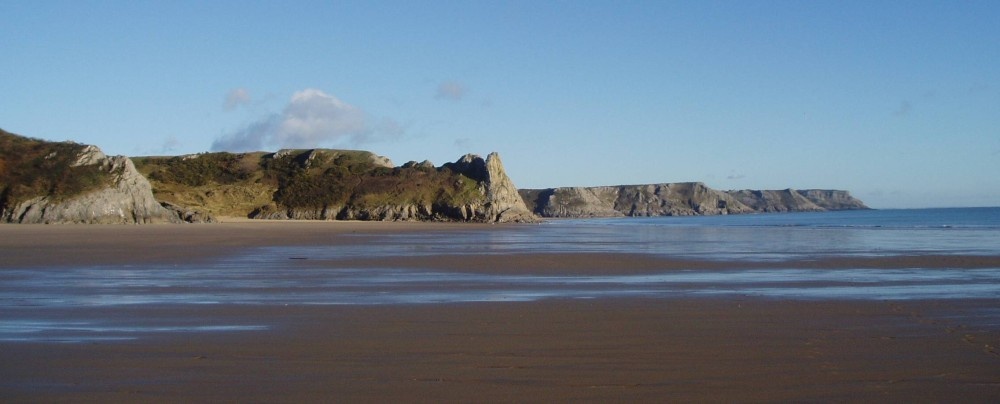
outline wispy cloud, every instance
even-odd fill
[[[229,91],[226,96],[223,107],[227,111],[231,111],[242,105],[248,105],[252,99],[248,90],[244,88],[237,88]]]
[[[375,124],[370,124],[371,119],[360,109],[318,89],[305,89],[294,94],[281,112],[269,115],[251,123],[244,128],[216,139],[212,146],[212,150],[238,151],[261,150],[266,147],[295,148],[311,148],[334,143],[346,143],[357,145],[400,136],[404,130],[402,126],[389,119],[376,120]]]
[[[456,81],[445,81],[438,85],[435,97],[437,99],[456,101],[461,100],[467,94],[467,89],[465,85]]]

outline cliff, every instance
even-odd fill
[[[113,223],[212,222],[217,215],[268,219],[461,221],[494,223],[507,222],[535,222],[541,217],[588,217],[710,215],[764,212],[817,211],[868,208],[845,191],[810,189],[716,191],[700,182],[518,190],[507,174],[497,152],[483,158],[470,154],[436,168],[431,162],[409,162],[397,168],[388,158],[364,151],[319,149],[245,153],[208,153],[171,157],[108,157],[96,147],[67,142],[47,142],[14,135],[0,130],[0,223]]]
[[[789,212],[812,211],[850,210],[869,209],[863,202],[851,196],[848,191],[836,190],[821,190],[817,189],[805,190],[798,190],[787,189],[783,190],[750,190],[728,191],[728,193],[745,205],[757,212]]]
[[[537,220],[534,214],[529,210],[520,196],[516,187],[505,171],[498,153],[494,152],[489,154],[485,160],[478,156],[470,154],[464,156],[455,163],[447,164],[443,167],[474,179],[478,184],[478,191],[485,197],[473,199],[460,208],[464,220],[473,219],[490,222],[533,222]]]
[[[540,216],[557,218],[578,217],[654,216],[712,215],[769,212],[821,211],[834,210],[869,209],[861,201],[854,198],[846,191],[834,190],[783,190],[761,191],[748,190],[734,191],[717,191],[699,182],[589,187],[580,187],[519,190],[529,209]]]
[[[482,222],[532,222],[538,220],[524,204],[495,152],[485,158],[468,154],[455,162],[436,167],[428,162],[412,162],[396,167],[386,158],[364,151],[313,149],[309,150],[284,150],[274,153],[212,153],[175,157],[144,157],[135,159],[140,170],[148,176],[154,187],[156,197],[166,203],[211,215],[247,217],[261,219],[463,221]]]
[[[177,214],[163,207],[154,199],[150,184],[136,169],[131,160],[123,156],[108,157],[96,147],[67,142],[57,143],[26,138],[0,130],[0,221],[10,223],[98,223],[117,224],[179,222]]]

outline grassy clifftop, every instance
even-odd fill
[[[54,201],[63,200],[108,186],[111,182],[111,174],[95,165],[81,165],[77,164],[80,155],[87,146],[70,142],[49,142],[16,135],[0,129],[0,211],[28,199],[45,196]]]
[[[157,199],[216,215],[245,217],[266,212],[304,212],[303,217],[332,219],[347,212],[363,212],[391,206],[410,206],[423,208],[425,216],[433,216],[433,212],[445,212],[439,207],[452,207],[470,203],[482,198],[478,181],[445,165],[439,169],[427,164],[410,164],[394,168],[384,159],[366,151],[330,150],[285,150],[277,153],[211,153],[173,157],[133,157],[137,169],[151,181]]]

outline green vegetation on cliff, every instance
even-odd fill
[[[340,216],[356,216],[344,212],[367,212],[391,206],[408,206],[419,208],[425,219],[455,219],[447,217],[434,217],[435,212],[443,212],[484,199],[478,180],[448,166],[439,168],[410,164],[393,168],[385,159],[364,151],[332,150],[285,150],[274,153],[212,153],[173,157],[141,157],[133,159],[136,167],[152,182],[156,199],[222,216],[251,216],[266,217],[267,213],[281,212],[289,216],[331,219]]]
[[[0,129],[0,211],[19,202],[36,197],[47,197],[52,201],[60,201],[107,186],[111,183],[110,174],[95,165],[80,165],[76,164],[80,154],[87,146],[70,142],[50,142],[19,136]]]

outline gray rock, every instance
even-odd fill
[[[854,198],[846,191],[836,190],[770,190],[764,191],[746,190],[725,192],[712,189],[699,182],[591,187],[557,188],[534,190],[520,190],[520,194],[532,211],[543,217],[591,217],[716,215],[768,212],[817,211],[855,209],[868,209],[861,201]]]
[[[5,221],[19,223],[91,223],[114,224],[177,223],[181,221],[175,213],[168,210],[158,203],[153,196],[150,184],[135,168],[131,160],[123,156],[108,157],[95,146],[86,146],[79,153],[74,166],[97,165],[112,177],[111,186],[59,201],[54,201],[48,196],[43,195],[28,199],[17,204],[2,217]]]
[[[528,223],[537,222],[538,218],[528,209],[514,184],[506,173],[498,153],[494,152],[489,154],[485,160],[476,155],[468,154],[464,156],[457,161],[446,166],[479,182],[480,192],[484,195],[482,200],[458,207],[457,214],[462,220],[495,223],[513,222]]]
[[[624,216],[624,213],[615,210],[615,204],[618,199],[619,187],[567,187],[542,190],[522,190],[523,200],[532,202],[526,204],[539,216],[558,218],[611,217]]]
[[[194,209],[192,209],[174,204],[169,202],[159,202],[163,207],[172,212],[182,221],[189,223],[215,223],[218,221],[211,214]]]
[[[798,190],[797,192],[821,208],[828,210],[859,210],[870,209],[862,201],[853,197],[848,191],[838,190],[808,189],[810,190]]]
[[[824,211],[825,209],[817,205],[796,191],[791,189],[783,190],[749,190],[731,191],[728,193],[757,212],[785,212]]]

